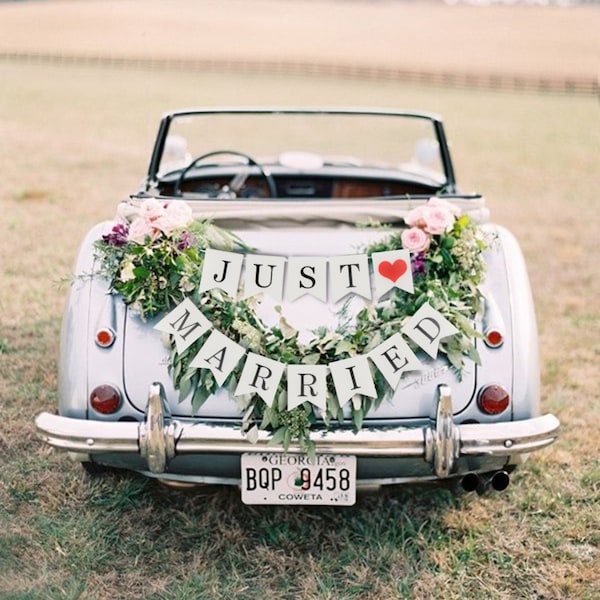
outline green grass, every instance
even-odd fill
[[[0,599],[276,599],[389,599],[393,598],[594,599],[600,596],[598,580],[600,471],[598,448],[600,416],[597,331],[600,288],[596,266],[600,175],[597,169],[597,104],[593,99],[422,89],[396,84],[293,77],[233,76],[0,64],[0,80],[6,93],[0,94],[0,277]],[[355,507],[338,509],[309,507],[248,507],[241,504],[237,489],[213,487],[177,492],[135,476],[113,475],[94,481],[64,455],[46,447],[34,434],[33,415],[55,407],[60,322],[66,290],[57,283],[68,275],[82,236],[98,220],[110,218],[118,201],[134,190],[144,173],[159,116],[167,109],[193,104],[367,104],[433,110],[445,115],[459,178],[465,188],[485,192],[495,220],[510,228],[520,240],[528,262],[538,313],[542,358],[543,410],[557,413],[563,424],[559,443],[535,455],[515,473],[511,487],[503,494],[457,497],[437,488],[391,489],[359,498]]]

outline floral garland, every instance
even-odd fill
[[[168,312],[189,296],[216,328],[248,350],[287,364],[322,364],[367,353],[399,329],[426,301],[456,327],[460,332],[441,341],[440,350],[459,374],[466,358],[479,361],[473,340],[479,335],[473,326],[473,320],[482,307],[482,295],[479,289],[485,270],[483,254],[488,245],[484,231],[455,206],[441,198],[431,198],[428,202],[410,211],[404,219],[408,227],[391,233],[382,240],[364,249],[366,253],[403,249],[410,251],[414,288],[413,295],[396,288],[384,301],[368,305],[358,313],[353,323],[341,323],[334,329],[319,328],[310,342],[301,344],[298,331],[289,325],[282,314],[277,327],[268,327],[255,315],[255,298],[232,300],[219,290],[198,293],[204,253],[207,248],[243,252],[250,250],[239,238],[206,220],[196,220],[186,202],[162,203],[155,199],[145,200],[132,224],[118,223],[95,244],[101,275],[109,279],[111,290],[121,296],[126,304],[143,319]],[[272,430],[272,443],[287,447],[296,440],[307,453],[315,450],[309,431],[320,419],[327,428],[336,420],[342,423],[345,417],[333,389],[328,389],[326,410],[318,410],[308,402],[286,411],[286,388],[282,385],[271,408],[254,395],[235,398],[243,414],[242,430],[252,438],[258,429]],[[191,394],[193,411],[197,411],[218,386],[210,370],[191,367],[190,363],[206,339],[204,335],[183,352],[178,353],[171,339],[169,369],[181,401]],[[366,414],[390,394],[390,388],[384,378],[375,374],[376,399],[360,396],[351,402],[352,423],[359,430]],[[232,392],[236,388],[241,369],[238,365],[224,384]]]

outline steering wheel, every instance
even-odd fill
[[[230,150],[216,150],[204,154],[192,160],[181,172],[178,179],[175,184],[173,192],[173,196],[182,196],[183,194],[181,187],[189,171],[197,166],[201,162],[206,159],[214,156],[223,155],[232,155],[245,159],[247,165],[257,167],[260,174],[266,182],[268,189],[269,197],[273,198],[277,198],[277,191],[274,178],[268,170],[247,154],[238,151]],[[248,177],[250,173],[239,173],[233,177],[229,184],[223,187],[221,190],[233,194],[233,198],[236,198],[239,191]]]

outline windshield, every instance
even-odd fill
[[[401,115],[377,113],[277,112],[238,112],[211,112],[176,114],[171,120],[160,156],[155,164],[159,178],[189,165],[191,161],[206,154],[222,150],[240,152],[251,157],[262,165],[279,165],[298,170],[315,171],[324,166],[351,167],[365,167],[376,169],[396,170],[424,177],[440,185],[447,183],[434,120],[423,115]],[[207,163],[218,164],[232,160],[231,156],[223,155],[207,158]]]

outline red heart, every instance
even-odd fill
[[[391,263],[388,261],[382,261],[379,265],[378,270],[381,276],[385,277],[395,283],[407,270],[407,262],[401,259],[399,259]]]

